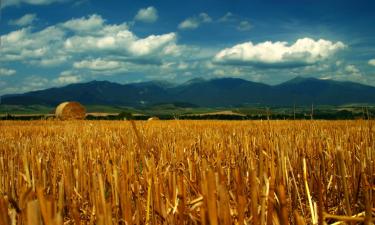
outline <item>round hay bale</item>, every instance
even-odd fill
[[[148,122],[149,121],[161,120],[157,117],[152,117],[148,118]]]
[[[76,102],[65,102],[58,105],[55,111],[55,115],[57,119],[58,118],[64,120],[80,120],[85,118],[86,114],[86,110],[80,103]]]

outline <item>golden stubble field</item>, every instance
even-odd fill
[[[7,224],[107,224],[269,224],[341,224],[343,220],[350,224],[374,224],[375,144],[374,121],[246,121],[242,122],[216,121],[160,121],[140,122],[118,121],[39,121],[21,122],[1,121],[0,126],[0,225]]]

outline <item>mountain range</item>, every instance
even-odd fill
[[[356,103],[375,103],[375,87],[352,82],[348,82],[310,78],[297,77],[293,79],[277,85],[270,85],[259,83],[237,78],[224,78],[207,80],[198,78],[189,81],[178,85],[174,85],[167,82],[155,81],[126,84],[120,84],[107,81],[93,81],[86,83],[71,84],[63,87],[53,88],[20,94],[6,95],[2,96],[2,104],[13,105],[45,105],[54,106],[65,101],[77,101],[89,105],[110,105],[138,107],[157,104],[178,102],[203,107],[226,107],[246,105],[275,105],[279,106],[286,105],[309,105],[313,104],[322,105],[338,105]]]

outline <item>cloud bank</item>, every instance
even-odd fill
[[[99,58],[103,56],[107,58],[121,58],[122,61],[131,61],[134,63],[141,62],[143,65],[145,61],[153,59],[158,59],[179,54],[179,46],[176,44],[177,38],[175,33],[171,33],[156,35],[151,35],[141,38],[137,37],[134,33],[129,30],[126,23],[120,24],[107,24],[105,20],[99,15],[94,14],[87,17],[77,18],[36,31],[29,27],[20,29],[1,36],[2,46],[0,50],[1,57],[0,61],[7,62],[17,61],[42,66],[53,66],[60,65],[69,61],[80,60],[85,56],[89,58]],[[96,64],[100,64],[99,60]]]
[[[290,45],[286,42],[274,42],[268,41],[256,44],[249,42],[236,45],[230,48],[223,49],[214,56],[214,62],[221,64],[265,66],[293,66],[313,64],[326,59],[334,55],[338,51],[347,47],[343,42],[334,42],[322,39],[316,40],[309,38],[303,38]]]

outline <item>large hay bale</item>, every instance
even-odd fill
[[[159,118],[154,116],[155,117],[152,117],[148,118],[148,122],[149,121],[161,120]]]
[[[85,109],[80,103],[76,102],[66,102],[59,104],[56,109],[55,114],[56,118],[58,118],[64,120],[79,120],[84,119],[86,115],[86,111]]]

